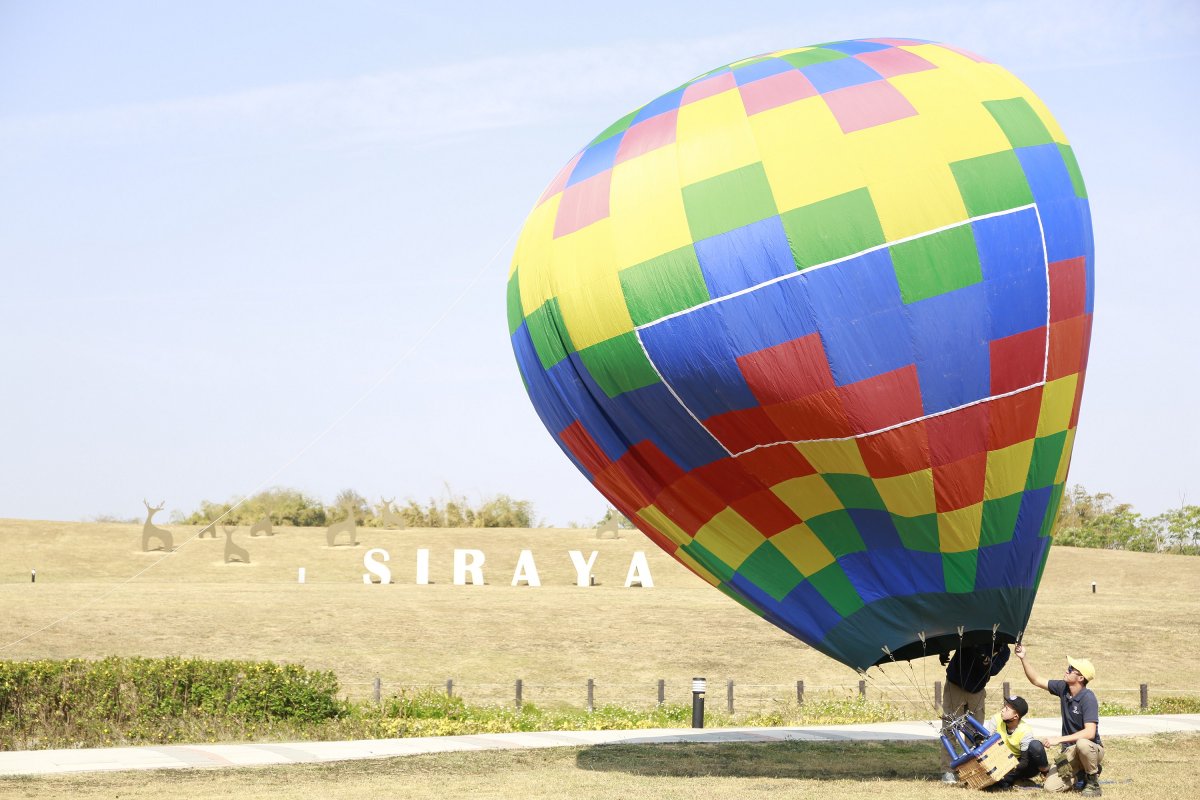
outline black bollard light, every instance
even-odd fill
[[[35,569],[31,569],[31,583],[35,583],[36,581],[36,569],[34,568]]]
[[[692,681],[692,728],[704,728],[704,707],[706,687],[706,678],[694,677]]]

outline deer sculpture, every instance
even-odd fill
[[[617,515],[613,515],[598,525],[596,531],[596,538],[619,538]]]
[[[217,537],[216,528],[216,523],[214,522],[203,527],[200,531],[197,538],[204,538],[209,535],[214,541]]]
[[[249,533],[251,537],[257,537],[261,534],[267,536],[274,536],[271,517],[268,513],[250,527]]]
[[[232,527],[222,526],[226,539],[224,551],[224,563],[230,563],[235,560],[246,564],[250,563],[248,551],[244,548],[235,544],[232,539],[233,534],[236,530],[236,526]]]
[[[338,546],[336,540],[338,535],[342,533],[347,533],[350,540],[349,545],[357,545],[357,527],[354,513],[351,508],[346,519],[332,524],[327,529],[326,533],[327,545],[330,547]]]
[[[389,499],[381,497],[381,501],[380,510],[383,527],[387,529],[397,529],[404,530],[406,526],[402,516],[394,510],[394,506],[395,498]]]
[[[150,539],[156,539],[161,543],[159,549],[169,552],[173,550],[173,537],[171,532],[153,525],[152,520],[153,516],[165,507],[165,500],[156,507],[152,507],[144,498],[143,502],[148,512],[142,529],[142,548],[144,552],[150,552]]]

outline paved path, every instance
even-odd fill
[[[458,751],[685,742],[728,742],[933,740],[938,734],[931,722],[896,722],[887,723],[776,728],[668,729],[518,733],[332,742],[308,742],[277,744],[223,744],[180,746],[159,746],[0,752],[0,776],[153,769],[238,767],[339,761]],[[1183,715],[1148,715],[1102,718],[1101,731],[1104,738],[1170,732],[1200,733],[1200,714]],[[1030,718],[1035,735],[1057,735],[1060,724],[1057,718]]]

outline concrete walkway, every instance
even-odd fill
[[[0,753],[0,775],[37,775],[100,771],[264,766],[381,758],[440,752],[586,746],[609,744],[647,744],[693,742],[866,741],[933,740],[938,734],[932,722],[898,722],[887,723],[776,728],[670,729],[518,733],[333,742],[308,742],[277,744],[227,744],[23,751]],[[1100,732],[1106,738],[1169,732],[1200,733],[1200,714],[1103,717]],[[1060,731],[1058,718],[1030,718],[1036,736],[1055,735]]]

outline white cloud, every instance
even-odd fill
[[[680,43],[634,43],[495,58],[335,80],[278,85],[214,96],[189,98],[153,104],[128,105],[76,113],[0,119],[0,138],[35,140],[86,133],[89,139],[109,142],[156,135],[260,135],[322,145],[388,141],[418,141],[515,126],[532,125],[593,114],[599,125],[612,114],[596,107],[627,108],[631,97],[648,100],[664,89],[663,80],[681,82],[713,64],[738,57],[748,43],[746,34]]]
[[[64,114],[0,119],[0,138],[33,141],[82,135],[100,143],[161,135],[243,138],[248,135],[319,146],[388,142],[420,142],[502,128],[584,118],[594,119],[598,128],[621,113],[710,67],[760,51],[806,43],[812,39],[881,35],[915,36],[954,42],[996,58],[1029,60],[1024,69],[1095,60],[1107,61],[1155,57],[1157,42],[1194,38],[1200,17],[1191,6],[1162,0],[1141,3],[1071,0],[1057,3],[993,2],[972,5],[968,14],[960,2],[895,10],[805,13],[802,19],[689,41],[625,41],[609,45],[529,53],[334,80],[277,85],[212,96]]]

